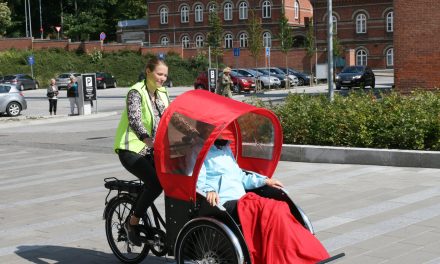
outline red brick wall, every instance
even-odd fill
[[[33,45],[32,40],[31,38],[1,38],[0,41],[0,51],[5,50],[11,49],[26,50],[31,50]]]
[[[66,49],[66,51],[69,44],[69,41],[67,40],[34,40],[33,43],[33,48],[34,50],[38,50],[51,48]]]
[[[440,9],[440,1],[436,0],[396,0],[395,7],[395,30],[394,35],[395,57],[395,88],[403,92],[408,92],[416,88],[433,89],[440,88],[440,76],[439,72],[440,66],[440,53],[439,49],[440,37],[440,16],[438,12]]]

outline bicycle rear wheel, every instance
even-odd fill
[[[135,205],[135,201],[126,196],[117,199],[107,206],[110,206],[105,223],[106,234],[108,242],[112,251],[119,260],[125,263],[130,263],[130,264],[142,262],[149,253],[149,246],[145,243],[138,247],[130,243],[129,242],[125,231],[123,225]]]

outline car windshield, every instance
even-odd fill
[[[4,77],[4,80],[9,80],[16,79],[16,76],[12,75],[8,75]]]
[[[57,77],[59,78],[69,78],[71,74],[62,74]]]
[[[231,73],[230,74],[235,77],[246,77],[246,76],[240,73],[231,71]]]
[[[363,67],[357,66],[350,66],[352,67],[347,67],[342,70],[341,73],[361,73],[364,69]]]
[[[104,77],[104,73],[96,73],[96,77]]]
[[[270,72],[272,73],[279,74],[283,74],[285,73],[281,70],[276,68],[270,68]]]
[[[268,70],[264,69],[257,69],[258,71],[264,74],[269,75],[271,74]]]

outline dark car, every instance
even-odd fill
[[[25,74],[15,74],[13,75],[7,75],[3,77],[3,80],[1,80],[1,83],[17,85],[18,89],[22,91],[24,90],[31,89],[38,89],[39,87],[39,82],[34,79],[30,76]]]
[[[343,68],[341,72],[337,75],[335,80],[336,86],[336,90],[340,90],[343,87],[349,87],[347,88],[356,87],[364,88],[369,85],[371,88],[375,88],[375,76],[373,72],[370,67],[364,66],[348,66]]]
[[[27,103],[25,99],[23,94],[16,85],[6,84],[0,84],[0,114],[5,113],[10,116],[18,116],[22,110],[27,109]]]
[[[288,74],[296,76],[298,79],[298,86],[307,85],[311,84],[310,83],[310,75],[306,74],[307,73],[300,72],[291,68],[277,67],[285,73]]]
[[[96,78],[97,88],[100,88],[105,89],[108,87],[112,87],[116,88],[117,87],[117,83],[115,78],[111,74],[102,72],[96,72]]]

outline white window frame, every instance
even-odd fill
[[[271,2],[269,1],[264,1],[262,4],[262,18],[271,18]]]
[[[189,23],[189,6],[187,5],[183,5],[185,6],[182,6],[180,11],[181,17],[181,23]]]
[[[209,13],[216,12],[217,10],[217,5],[215,3],[211,3],[208,8]]]
[[[162,7],[160,10],[160,24],[168,24],[168,8],[166,7]]]
[[[394,66],[394,50],[393,48],[389,48],[386,52],[386,65],[390,67]]]
[[[367,64],[368,54],[366,50],[364,49],[358,49],[356,52],[356,65],[361,66],[366,66]]]
[[[367,16],[363,13],[361,13],[356,16],[356,33],[359,34],[367,33]]]
[[[393,32],[394,26],[394,13],[395,12],[391,11],[387,13],[386,18],[386,31],[389,32]]]
[[[295,19],[299,19],[299,4],[298,0],[295,0],[294,7],[294,17]]]
[[[225,2],[224,9],[224,20],[227,21],[231,21],[233,19],[232,12],[233,7],[231,2],[227,2],[226,4]]]
[[[205,40],[203,35],[198,35],[195,37],[195,41],[196,47],[201,48],[199,47],[203,47],[204,43],[204,39]]]
[[[190,39],[188,35],[184,35],[181,39],[181,41],[183,48],[189,48],[190,46]]]
[[[266,47],[271,47],[272,41],[272,37],[271,33],[266,31],[266,32],[263,33],[263,46]]]
[[[162,46],[168,46],[169,42],[170,42],[168,36],[162,36],[160,40],[161,47]]]
[[[233,38],[232,34],[228,33],[226,35],[225,33],[224,40],[224,48],[227,49],[231,49],[233,46]]]
[[[248,34],[246,33],[241,33],[239,36],[240,47],[243,48],[249,47],[248,46]]]
[[[197,4],[194,9],[195,18],[195,22],[203,22],[203,8],[201,4]]]
[[[332,16],[333,28],[333,33],[336,34],[337,34],[337,25],[338,21],[336,16],[334,15]]]
[[[247,2],[243,1],[239,3],[239,18],[240,20],[244,20],[248,19],[248,6]]]

